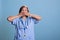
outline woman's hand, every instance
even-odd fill
[[[23,15],[24,14],[20,13],[16,16],[22,17]]]
[[[25,14],[21,13],[17,15],[20,16],[30,16],[30,13],[23,13]]]
[[[23,14],[26,16],[30,16],[30,13],[25,13],[27,14]]]

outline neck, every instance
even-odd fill
[[[26,18],[26,16],[21,17],[25,20]]]

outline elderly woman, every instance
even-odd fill
[[[15,27],[16,33],[14,37],[14,40],[35,40],[34,37],[34,24],[36,24],[40,21],[41,17],[37,15],[30,14],[27,6],[21,6],[21,8],[19,10],[19,14],[15,16],[10,16],[7,18],[10,23],[11,21],[11,25],[12,23]]]

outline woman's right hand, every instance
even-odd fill
[[[20,13],[16,16],[22,17],[23,15],[24,14]]]

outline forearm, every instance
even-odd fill
[[[11,22],[12,21],[16,18],[21,17],[20,15],[15,15],[17,16],[10,16],[6,19]]]
[[[37,20],[41,20],[41,17],[37,15],[30,14],[30,16],[36,19]]]

